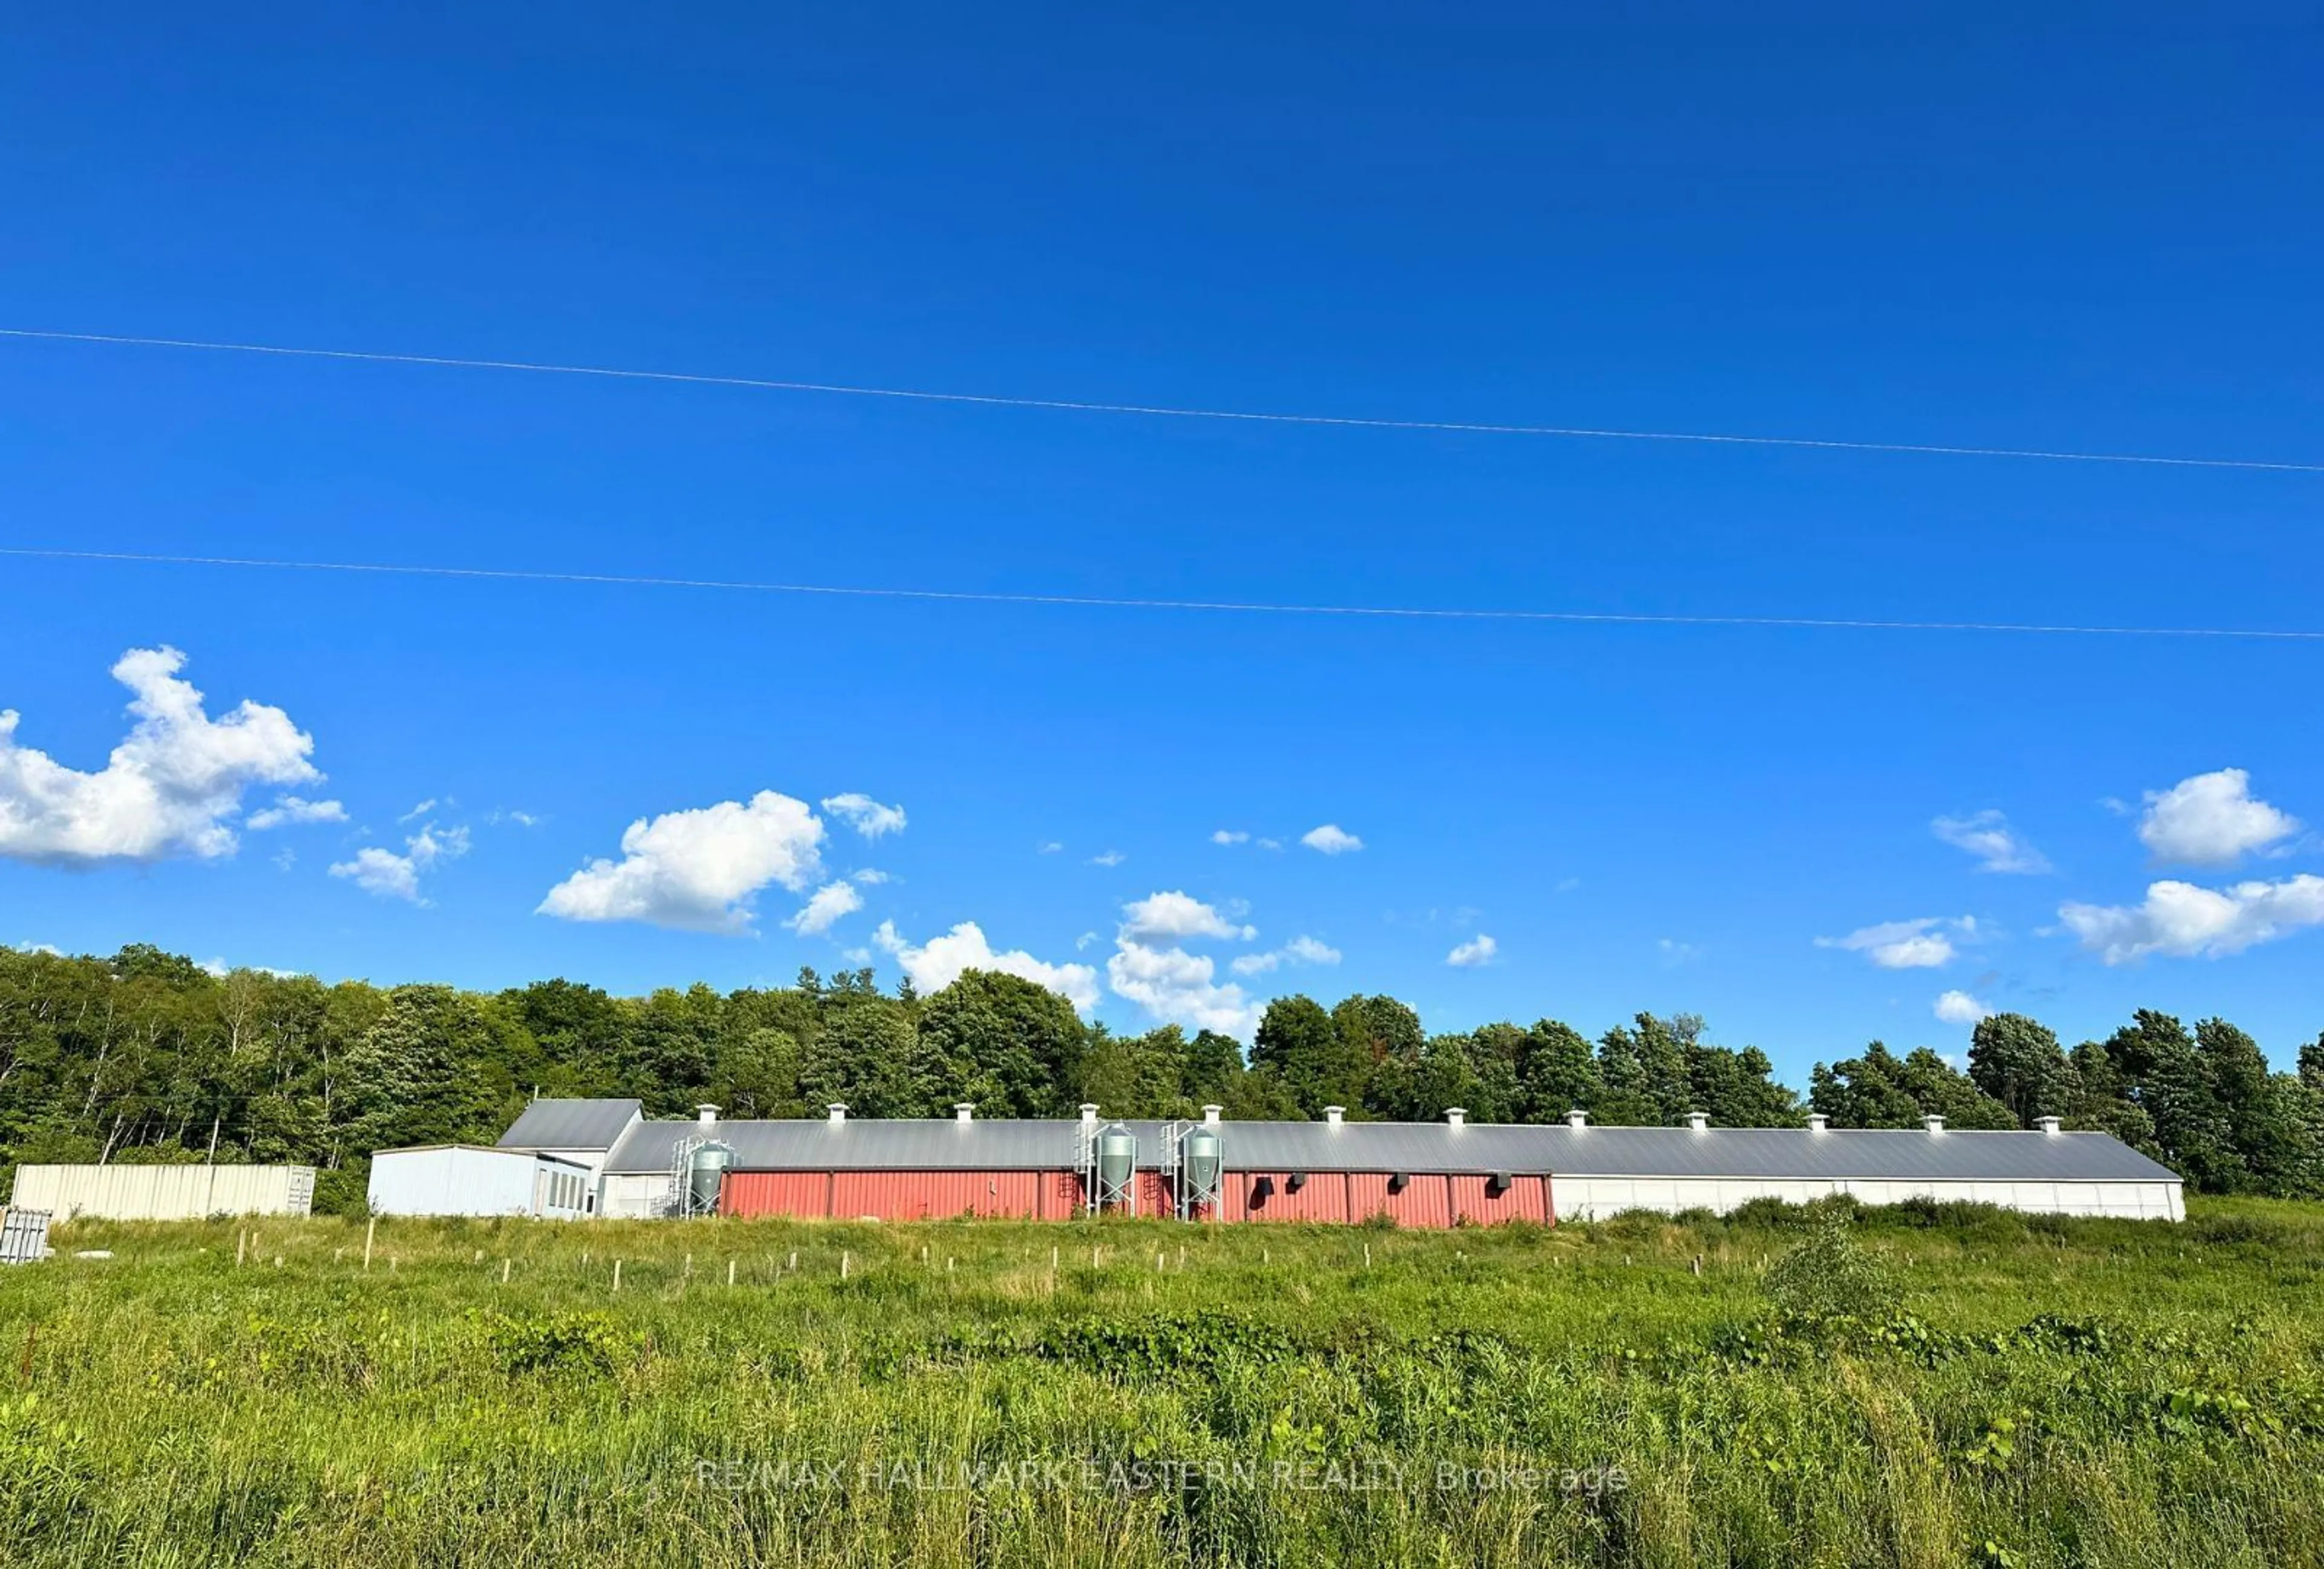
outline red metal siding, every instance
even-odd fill
[[[1511,1186],[1495,1197],[1488,1193],[1489,1177],[1481,1176],[1456,1176],[1450,1178],[1455,1217],[1481,1224],[1525,1219],[1545,1223],[1549,1218],[1546,1178],[1534,1176],[1515,1176]]]
[[[1041,1173],[1007,1171],[844,1171],[835,1174],[832,1214],[842,1219],[870,1217],[890,1221],[951,1218],[965,1214],[1031,1218],[1038,1213]]]
[[[1349,1179],[1341,1173],[1310,1173],[1299,1192],[1290,1191],[1287,1173],[1229,1172],[1224,1178],[1225,1219],[1231,1221],[1266,1221],[1346,1223],[1349,1219]],[[1261,1177],[1271,1178],[1272,1190],[1260,1199],[1255,1191]]]
[[[827,1172],[758,1172],[729,1170],[723,1180],[719,1207],[721,1214],[742,1216],[823,1216],[828,1214],[831,1181]]]
[[[1145,1217],[1166,1217],[1175,1214],[1175,1202],[1171,1186],[1158,1170],[1140,1170],[1136,1177],[1137,1214]]]
[[[1401,1227],[1448,1228],[1454,1223],[1448,1179],[1440,1174],[1413,1174],[1400,1192],[1390,1192],[1390,1177],[1385,1174],[1359,1173],[1351,1175],[1351,1219],[1360,1222],[1385,1212]]]

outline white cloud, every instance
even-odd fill
[[[2146,808],[2136,833],[2155,863],[2223,867],[2234,865],[2247,853],[2264,849],[2293,835],[2302,826],[2298,820],[2251,795],[2246,770],[2227,769],[2186,779],[2165,791],[2145,793]]]
[[[784,926],[802,936],[818,935],[828,931],[840,918],[862,908],[864,900],[853,883],[844,881],[829,882],[818,889],[801,909],[783,922]]]
[[[862,885],[870,886],[886,884],[895,881],[891,874],[874,868],[863,868],[852,873],[853,881]]]
[[[2154,955],[2218,958],[2324,922],[2324,877],[2306,873],[2278,882],[2247,881],[2214,891],[2177,881],[2160,881],[2151,884],[2141,905],[2110,908],[2070,902],[2059,910],[2062,924],[2111,966]]]
[[[620,863],[601,858],[549,891],[536,912],[568,919],[594,921],[632,920],[682,929],[740,935],[752,930],[754,895],[771,883],[801,892],[822,873],[820,851],[825,827],[802,801],[765,789],[745,804],[733,801],[638,819],[622,835]]]
[[[1221,829],[1214,832],[1211,836],[1212,843],[1222,845],[1234,845],[1248,843],[1251,835],[1246,832]]]
[[[1108,978],[1113,993],[1140,1005],[1156,1019],[1246,1038],[1257,1026],[1259,1010],[1235,983],[1216,983],[1213,959],[1176,946],[1155,948],[1123,938],[1108,962]]]
[[[307,784],[323,779],[309,760],[314,743],[281,709],[245,701],[217,721],[206,715],[202,693],[178,677],[186,656],[168,647],[127,651],[110,672],[134,695],[128,707],[137,721],[97,773],[63,767],[44,752],[16,745],[17,712],[0,709],[0,856],[49,864],[86,865],[114,858],[151,862],[181,854],[209,859],[232,854],[238,843],[230,823],[248,786]]]
[[[1037,846],[1037,854],[1059,854],[1064,848],[1063,843],[1056,841],[1047,841]]]
[[[1311,830],[1301,837],[1301,844],[1328,855],[1335,855],[1363,850],[1364,843],[1360,837],[1341,828],[1335,824],[1327,823]]]
[[[1339,964],[1342,956],[1341,951],[1308,936],[1302,935],[1293,938],[1284,950],[1287,957],[1302,963],[1327,965]]]
[[[1091,857],[1089,863],[1102,867],[1110,868],[1121,864],[1128,858],[1123,853],[1110,849],[1102,854]]]
[[[867,840],[875,840],[886,835],[903,831],[907,826],[906,813],[901,807],[882,805],[862,792],[848,792],[822,799],[821,804],[824,808],[847,824]]]
[[[406,853],[400,855],[377,846],[361,848],[351,860],[328,866],[329,875],[352,880],[359,888],[378,897],[399,899],[423,906],[429,902],[420,892],[420,877],[443,862],[464,856],[470,845],[466,827],[456,827],[439,833],[431,823],[406,840]]]
[[[1697,945],[1663,937],[1657,941],[1657,950],[1665,967],[1674,967],[1691,963],[1701,957],[1702,950]]]
[[[422,817],[435,809],[440,802],[435,798],[428,798],[416,804],[413,808],[397,818],[398,823],[407,823]]]
[[[272,862],[280,871],[288,872],[296,863],[297,856],[295,850],[289,845],[285,845],[272,858]]]
[[[1340,951],[1309,936],[1303,935],[1295,937],[1281,949],[1240,955],[1231,961],[1230,967],[1236,974],[1249,976],[1272,973],[1285,964],[1326,965],[1338,964],[1343,956]]]
[[[1879,923],[1837,938],[1817,937],[1814,946],[1864,954],[1872,964],[1886,969],[1937,968],[1956,958],[1958,951],[1950,932],[1968,937],[1977,933],[1973,916],[1956,918],[1930,918]]]
[[[542,820],[538,815],[519,809],[496,808],[489,815],[488,821],[495,826],[506,821],[527,828],[537,826]]]
[[[347,815],[342,803],[335,799],[312,801],[292,795],[279,796],[274,806],[252,814],[245,822],[251,830],[262,831],[282,826],[347,821]]]
[[[60,948],[49,944],[34,942],[24,942],[13,945],[16,951],[56,957],[66,956]]]
[[[1213,907],[1181,891],[1161,891],[1125,905],[1121,935],[1125,939],[1143,942],[1156,938],[1174,940],[1194,937],[1213,937],[1248,940],[1257,937],[1256,928],[1234,923]]]
[[[1100,934],[1093,930],[1083,932],[1075,940],[1074,945],[1077,952],[1084,950],[1100,940]]]
[[[946,934],[921,946],[911,944],[899,934],[891,921],[882,921],[873,935],[874,945],[892,955],[923,996],[940,991],[970,969],[996,972],[1023,978],[1065,997],[1080,1012],[1087,1013],[1096,1006],[1101,997],[1094,968],[1078,964],[1049,964],[1021,950],[994,952],[980,927],[973,921],[959,922]]]
[[[1255,841],[1259,848],[1269,851],[1280,851],[1283,847],[1281,842],[1274,838],[1261,837]]]
[[[1445,963],[1453,967],[1480,967],[1492,964],[1499,955],[1498,942],[1489,935],[1480,933],[1475,938],[1459,944],[1448,954]]]
[[[1978,858],[1980,872],[2006,874],[2042,874],[2052,869],[2046,857],[2012,828],[2003,812],[1988,808],[1962,817],[1939,817],[1931,825],[1936,837]]]
[[[1965,991],[1956,989],[1946,991],[1938,997],[1933,1005],[1934,1017],[1947,1024],[1973,1026],[1992,1014],[1993,1009]]]

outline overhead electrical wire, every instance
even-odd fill
[[[1400,419],[1217,409],[978,393],[523,361],[10,328],[0,328],[0,338],[171,349],[425,367],[509,372],[1080,413],[1379,430],[1657,442],[2313,474],[2324,473],[2324,464],[2160,455],[1800,437]]]
[[[0,556],[23,558],[519,582],[1028,606],[1381,619],[1620,625],[2201,639],[2283,641],[2324,641],[2324,630],[1675,614],[1331,605],[870,586],[580,572],[13,547],[0,547]]]

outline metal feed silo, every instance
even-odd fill
[[[729,1145],[715,1140],[696,1143],[687,1158],[683,1210],[687,1216],[714,1214],[718,1210],[724,1177],[734,1161],[734,1152]]]
[[[1126,1125],[1116,1121],[1101,1131],[1096,1138],[1093,1163],[1095,1180],[1093,1189],[1098,1208],[1120,1205],[1135,1212],[1135,1172],[1139,1143],[1135,1132]]]
[[[1223,1141],[1217,1128],[1204,1123],[1189,1129],[1180,1140],[1177,1191],[1178,1212],[1181,1218],[1189,1218],[1201,1206],[1217,1206],[1222,1195],[1223,1167]]]

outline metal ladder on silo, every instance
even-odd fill
[[[1173,1120],[1164,1125],[1160,1135],[1163,1146],[1159,1168],[1159,1174],[1170,1195],[1173,1211],[1180,1221],[1187,1218],[1187,1204],[1184,1189],[1181,1149],[1183,1140],[1193,1125],[1183,1120]]]
[[[1085,1214],[1096,1214],[1100,1209],[1096,1150],[1097,1123],[1084,1121],[1076,1125],[1075,1168],[1082,1186],[1082,1205]]]

